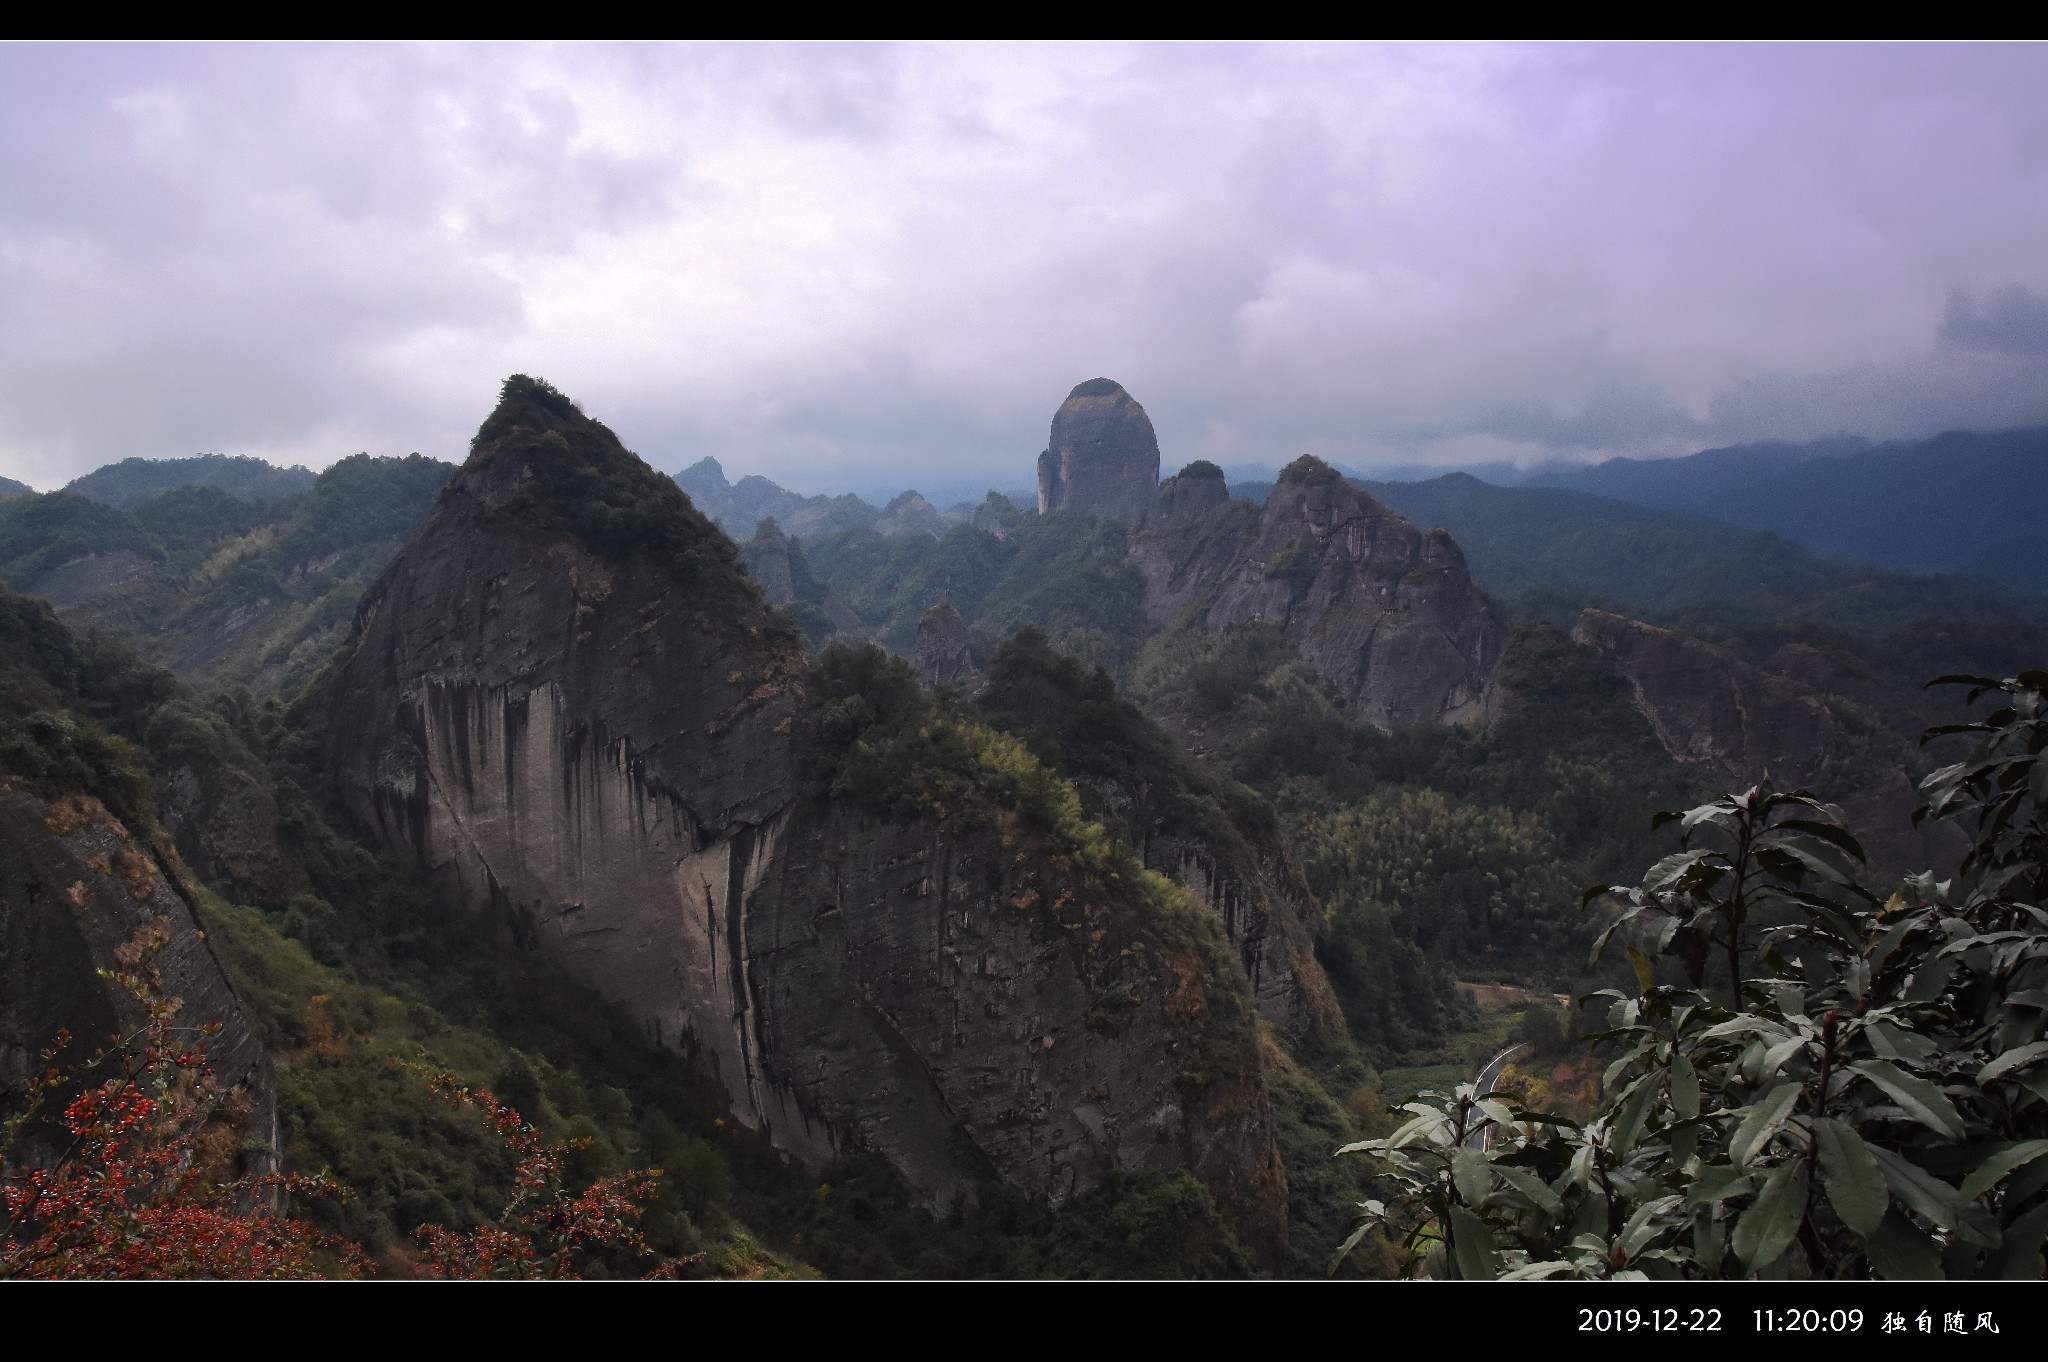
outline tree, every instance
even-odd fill
[[[23,1107],[0,1128],[0,1191],[4,1191],[5,1228],[0,1230],[0,1278],[300,1277],[357,1274],[366,1262],[360,1250],[278,1209],[290,1195],[329,1196],[340,1189],[327,1177],[231,1170],[232,1153],[213,1137],[232,1124],[229,1100],[205,1062],[206,1045],[218,1026],[179,1026],[180,1001],[162,996],[150,959],[169,937],[169,924],[160,918],[115,951],[120,970],[108,977],[138,1002],[144,1020],[129,1034],[80,1063],[60,1067],[55,1063],[71,1038],[60,1032],[56,1045],[41,1055],[46,1068],[30,1080]],[[54,1123],[58,1153],[54,1160],[30,1160],[22,1149],[53,1098],[69,1097]]]
[[[120,970],[106,977],[137,1001],[143,1021],[80,1064],[57,1064],[71,1037],[60,1032],[18,1111],[0,1126],[0,1278],[284,1278],[363,1275],[372,1265],[364,1249],[286,1213],[291,1198],[347,1195],[332,1177],[234,1169],[235,1094],[224,1092],[206,1062],[206,1047],[218,1025],[182,1026],[180,999],[163,997],[151,959],[169,938],[169,923],[159,918],[115,951]],[[637,1266],[649,1276],[675,1276],[697,1260],[658,1258],[638,1228],[661,1177],[658,1170],[639,1170],[572,1189],[564,1166],[589,1140],[552,1141],[486,1090],[465,1088],[444,1074],[423,1073],[433,1090],[457,1106],[480,1111],[515,1158],[514,1186],[498,1223],[458,1230],[432,1224],[418,1230],[417,1269],[436,1277],[571,1277],[594,1269],[612,1276]],[[52,1145],[55,1157],[31,1157],[31,1143]],[[54,1099],[65,1102],[53,1121],[47,1113]]]
[[[1681,846],[1633,886],[1602,886],[1625,910],[1593,952],[1619,941],[1635,970],[1635,990],[1601,990],[1608,1028],[1588,1038],[1609,1056],[1601,1110],[1584,1126],[1466,1086],[1406,1105],[1409,1120],[1391,1136],[1344,1147],[1380,1159],[1400,1189],[1391,1203],[1366,1202],[1345,1253],[1368,1233],[1386,1233],[1409,1251],[1408,1270],[1438,1277],[2043,1277],[2048,1214],[2048,1038],[2048,671],[2004,679],[1941,677],[2001,704],[1980,722],[1933,730],[1977,739],[1967,759],[1927,776],[1919,819],[1958,819],[1972,830],[1972,849],[1952,880],[1913,876],[1880,896],[1837,809],[1765,785],[1656,821],[1679,828]],[[1711,961],[1730,974],[1718,1000],[1704,989]]]

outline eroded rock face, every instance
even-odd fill
[[[759,521],[753,538],[740,548],[740,559],[768,602],[791,612],[805,625],[806,633],[857,635],[862,631],[859,617],[838,593],[816,578],[805,559],[800,543],[783,533],[776,521],[771,518]]]
[[[1780,789],[1810,785],[1825,763],[1834,734],[1834,720],[1818,697],[1790,680],[1757,671],[1721,650],[1691,637],[1599,610],[1586,610],[1573,628],[1573,640],[1598,650],[1632,686],[1639,707],[1668,751],[1679,760],[1707,764],[1730,788],[1745,788],[1768,774]]]
[[[1196,516],[1164,517],[1135,540],[1134,560],[1147,579],[1147,613],[1160,626],[1193,621],[1217,631],[1252,622],[1278,626],[1297,653],[1332,687],[1351,714],[1384,730],[1479,720],[1506,639],[1505,624],[1470,579],[1461,551],[1447,531],[1422,531],[1315,459],[1305,458],[1286,468],[1263,508],[1233,499]]]
[[[1873,677],[1803,645],[1781,650],[1764,670],[1750,666],[1725,650],[1685,635],[1599,610],[1586,610],[1576,623],[1572,638],[1599,651],[1628,683],[1662,745],[1678,760],[1705,764],[1729,791],[1745,790],[1767,776],[1778,789],[1810,789],[1839,804],[1878,868],[1899,873],[1954,867],[1967,846],[1963,834],[1947,824],[1911,825],[1917,794],[1905,763],[1911,756],[1907,735],[1916,727],[1910,706]]]
[[[1219,466],[1207,461],[1196,461],[1159,485],[1146,518],[1148,528],[1202,521],[1218,512],[1230,499],[1225,478]]]
[[[942,601],[928,609],[920,620],[912,665],[922,685],[929,689],[941,685],[969,688],[979,680],[979,674],[973,663],[967,626],[958,609],[949,602]]]
[[[1309,1041],[1319,1050],[1349,1045],[1345,1020],[1313,948],[1322,913],[1269,810],[1241,787],[1190,759],[1171,737],[1079,664],[1019,639],[1002,648],[975,703],[996,718],[1057,739],[1068,773],[1089,801],[1091,815],[1122,828],[1148,867],[1176,880],[1217,916],[1238,956],[1263,1018],[1291,1042]]]
[[[940,1211],[971,1190],[961,1139],[1014,1184],[1052,1200],[1097,1186],[1117,1168],[1194,1168],[1251,1241],[1272,1248],[1284,1237],[1285,1191],[1265,1102],[1255,1029],[1215,1021],[1251,1004],[1243,978],[1204,965],[1206,924],[1155,920],[1085,884],[996,825],[966,833],[940,820],[883,821],[799,784],[807,665],[791,633],[738,572],[729,543],[681,501],[649,536],[682,547],[669,559],[613,552],[540,516],[529,489],[552,487],[565,453],[583,461],[600,488],[629,484],[638,507],[663,495],[613,437],[550,390],[516,379],[419,535],[364,600],[352,640],[323,692],[332,772],[361,824],[444,874],[467,905],[513,923],[522,936],[637,1018],[650,1040],[694,1056],[722,1083],[737,1118],[808,1163],[860,1148],[880,1152]]]
[[[1038,460],[1039,512],[1066,510],[1135,526],[1145,520],[1159,482],[1160,453],[1156,436],[1146,411],[1116,382],[1099,378],[1078,385],[1054,415],[1049,444]]]
[[[208,1061],[224,1087],[241,1090],[248,1104],[247,1127],[252,1136],[273,1149],[277,1143],[275,1077],[256,1031],[228,983],[179,887],[167,876],[150,849],[94,799],[76,794],[52,801],[19,789],[0,789],[0,1110],[20,1090],[60,1026],[74,1036],[63,1062],[83,1061],[117,1032],[132,1030],[142,1019],[136,999],[96,972],[120,970],[116,951],[159,922],[168,936],[146,963],[159,971],[161,995],[183,1001],[182,1017],[193,1024],[218,1022],[221,1030],[207,1045]]]

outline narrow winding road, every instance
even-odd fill
[[[1518,1053],[1529,1048],[1526,1044],[1516,1044],[1505,1048],[1493,1057],[1481,1070],[1474,1086],[1474,1097],[1482,1096],[1492,1090],[1506,1064]],[[1488,1127],[1467,1137],[1466,1147],[1483,1150],[1490,1144],[1492,1126]]]

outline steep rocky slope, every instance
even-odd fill
[[[1345,1021],[1313,949],[1322,914],[1269,809],[1249,791],[1190,758],[1170,736],[1119,695],[1109,678],[1053,651],[1035,633],[1025,632],[1001,647],[975,705],[1055,753],[1060,767],[1081,791],[1091,814],[1121,827],[1147,866],[1180,882],[1224,924],[1266,1020],[1291,1042],[1305,1042],[1319,1055],[1344,1046]]]
[[[1767,777],[1780,789],[1811,788],[1839,803],[1876,861],[1886,869],[1908,874],[1927,868],[1950,869],[1964,849],[1958,831],[1944,823],[1913,828],[1914,777],[1926,764],[1913,745],[1925,720],[1901,697],[1868,674],[1804,645],[1788,646],[1759,668],[1703,641],[1604,611],[1587,610],[1579,617],[1572,638],[1597,650],[1631,687],[1638,708],[1674,758],[1703,765],[1729,790],[1742,790]]]
[[[1146,578],[1146,611],[1157,626],[1191,626],[1220,632],[1251,623],[1279,626],[1291,648],[1331,686],[1352,715],[1383,730],[1478,719],[1507,634],[1499,615],[1473,584],[1456,543],[1441,529],[1424,533],[1313,457],[1289,465],[1262,507],[1221,497],[1221,470],[1193,466],[1161,487],[1145,531],[1134,540],[1133,559]]]
[[[259,1038],[193,915],[196,890],[168,836],[155,825],[141,751],[96,724],[86,711],[109,698],[131,713],[160,702],[171,682],[164,673],[82,646],[47,605],[0,588],[0,1113],[9,1110],[61,1028],[74,1037],[59,1062],[79,1062],[142,1019],[140,1003],[110,976],[122,970],[156,974],[159,996],[178,999],[187,1022],[220,1024],[207,1049],[216,1074],[245,1109],[236,1116],[259,1146],[274,1147],[276,1087]]]
[[[1119,384],[1101,377],[1077,385],[1054,415],[1048,446],[1038,457],[1039,512],[1068,510],[1135,526],[1143,520],[1150,507],[1159,481],[1160,454],[1157,439],[1147,413]]]
[[[1273,1252],[1284,1238],[1285,1192],[1263,1090],[1251,992],[1217,920],[1181,890],[1123,860],[1101,827],[1080,820],[1059,780],[995,731],[938,713],[883,741],[878,696],[820,686],[790,626],[740,573],[734,548],[676,489],[545,384],[517,377],[413,542],[365,597],[342,658],[312,699],[341,795],[366,829],[438,870],[482,922],[501,921],[637,1017],[651,1040],[697,1056],[728,1092],[735,1116],[807,1163],[863,1148],[881,1153],[937,1208],[969,1195],[980,1160],[1028,1192],[1055,1201],[1102,1184],[1117,1170],[1192,1168],[1250,1243]],[[897,752],[923,753],[862,782],[818,778],[819,752],[855,766]]]

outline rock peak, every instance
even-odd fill
[[[1143,522],[1159,483],[1160,456],[1156,434],[1146,412],[1121,385],[1102,377],[1077,385],[1053,417],[1048,448],[1039,457],[1039,511],[1071,510],[1135,526]]]

